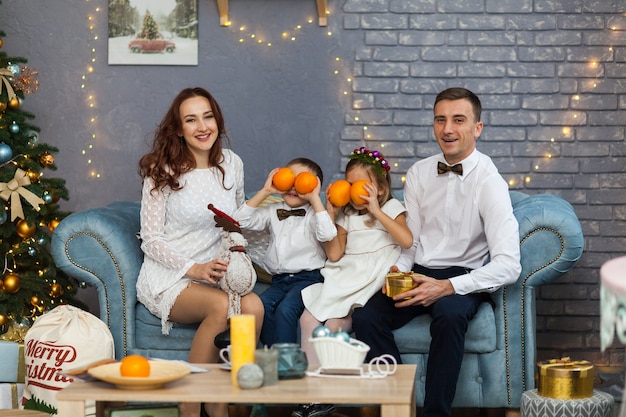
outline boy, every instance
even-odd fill
[[[301,296],[301,290],[309,285],[323,281],[320,271],[326,260],[326,254],[322,243],[332,240],[337,235],[337,230],[320,197],[320,193],[323,176],[321,168],[312,160],[305,158],[296,158],[286,165],[297,175],[307,170],[318,178],[318,184],[312,192],[305,194],[298,194],[294,187],[286,191],[279,191],[272,183],[272,179],[278,168],[270,172],[262,189],[235,212],[234,217],[243,229],[258,231],[269,228],[270,234],[268,246],[263,263],[265,270],[272,274],[272,282],[270,288],[260,295],[265,311],[260,339],[263,344],[270,346],[275,343],[298,343],[297,325],[304,308]],[[264,200],[272,194],[281,194],[284,201],[269,204],[263,207],[259,207]],[[289,215],[284,215],[285,209]]]

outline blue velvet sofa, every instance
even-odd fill
[[[462,368],[453,407],[506,408],[513,413],[519,408],[522,392],[533,388],[536,363],[535,324],[535,288],[555,280],[574,266],[583,252],[583,238],[580,224],[570,204],[558,196],[546,194],[529,195],[511,190],[515,216],[519,220],[522,271],[517,282],[492,293],[493,305],[484,302],[469,326]],[[170,359],[186,360],[195,325],[175,325],[169,336],[162,335],[160,321],[137,302],[135,284],[142,261],[142,253],[137,235],[140,225],[138,202],[117,202],[106,206],[73,213],[62,221],[55,230],[52,241],[52,254],[59,269],[97,289],[101,318],[109,327],[114,338],[116,358],[134,354]],[[395,332],[404,362],[417,364],[416,402],[419,407],[423,406],[425,371],[430,337],[428,316],[421,316]],[[267,284],[259,282],[255,291],[260,292]]]

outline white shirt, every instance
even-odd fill
[[[483,291],[492,292],[504,285],[515,282],[521,273],[518,223],[513,213],[508,186],[489,157],[476,150],[462,162],[464,172],[462,176],[449,172],[437,175],[437,163],[446,161],[441,153],[415,163],[407,172],[404,190],[404,198],[407,209],[407,223],[414,236],[414,242],[411,248],[403,250],[397,264],[401,271],[411,270],[414,263],[434,269],[458,266],[473,269],[470,273],[451,278],[451,282],[457,295]]]
[[[270,235],[268,246],[262,266],[272,275],[286,273],[296,273],[302,271],[319,269],[323,267],[326,260],[326,255],[321,242],[331,241],[337,234],[337,230],[327,211],[316,213],[310,204],[300,207],[306,210],[305,216],[300,217],[292,216],[280,221],[275,210],[280,209],[292,210],[285,202],[269,203],[264,207],[253,208],[244,203],[236,212],[234,217],[243,229],[258,231],[264,230],[269,226]]]

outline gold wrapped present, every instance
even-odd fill
[[[561,358],[538,363],[537,386],[538,394],[545,397],[560,399],[577,399],[588,398],[593,395],[594,366],[588,361],[571,361],[570,358]]]

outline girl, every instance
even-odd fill
[[[379,152],[362,147],[351,152],[345,172],[346,180],[352,184],[361,180],[368,181],[364,187],[368,195],[359,195],[366,202],[361,204],[352,201],[340,211],[330,203],[330,185],[326,190],[326,207],[331,218],[336,218],[337,236],[324,244],[328,260],[321,271],[324,282],[308,286],[301,291],[305,309],[300,319],[301,331],[301,345],[311,365],[320,363],[309,340],[315,328],[323,323],[333,332],[340,329],[349,332],[352,326],[351,314],[354,309],[363,306],[371,296],[382,288],[385,276],[400,255],[401,247],[408,248],[413,244],[412,234],[406,223],[405,209],[400,201],[392,197],[388,163]],[[292,417],[323,417],[335,411],[334,404],[300,404],[292,413]]]
[[[137,284],[137,298],[154,314],[161,318],[163,333],[167,335],[173,323],[200,323],[192,342],[188,361],[194,363],[209,363],[218,361],[218,351],[213,342],[216,335],[227,329],[228,294],[215,286],[229,266],[225,261],[216,258],[219,248],[221,228],[216,228],[212,213],[207,207],[209,203],[231,215],[244,202],[243,179],[243,163],[235,153],[222,147],[225,136],[224,120],[220,108],[211,94],[202,88],[188,88],[178,94],[157,129],[152,150],[141,158],[138,168],[143,181],[141,207],[141,227],[142,249],[145,255]],[[241,298],[241,312],[255,315],[258,337],[263,320],[263,306],[257,294],[251,293]],[[210,404],[205,408],[211,417],[224,417],[228,415],[227,404]],[[197,417],[200,413],[198,404],[185,403],[181,405],[181,417]]]
[[[354,309],[365,304],[369,298],[383,286],[385,276],[400,255],[401,247],[408,248],[413,244],[412,234],[406,223],[405,209],[400,201],[392,197],[388,164],[377,151],[372,151],[362,148],[352,151],[345,173],[346,180],[352,184],[360,180],[368,180],[364,188],[368,194],[360,197],[366,202],[360,205],[352,201],[340,211],[330,203],[330,195],[327,195],[327,210],[332,218],[336,218],[337,236],[325,244],[328,260],[321,272],[325,282],[312,285],[302,290],[302,294],[305,310],[300,320],[301,328],[301,344],[311,364],[319,363],[309,339],[314,328],[323,323],[332,331],[336,331],[340,328],[345,331],[351,331],[351,314]]]

